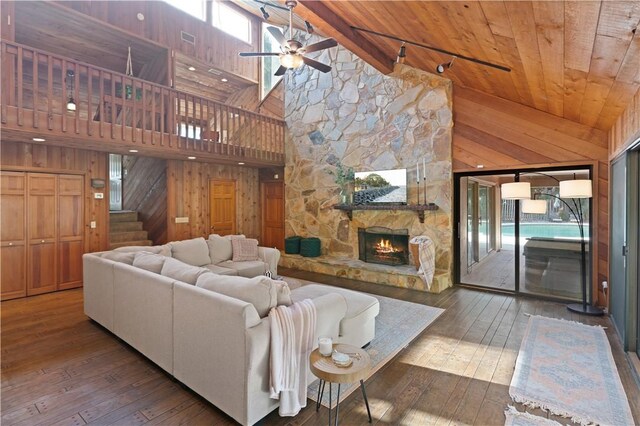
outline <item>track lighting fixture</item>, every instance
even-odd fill
[[[306,20],[304,21],[306,28],[308,34],[312,34],[314,33],[314,29],[312,25],[307,21]]]
[[[405,62],[406,56],[406,47],[404,42],[403,42],[400,47],[396,60],[397,65],[398,64],[402,64]]]
[[[445,70],[452,68],[454,61],[456,57],[454,56],[453,56],[450,62],[437,65],[436,70],[436,72],[440,74],[444,73]]]
[[[264,19],[267,20],[268,20],[270,16],[267,12],[265,8],[265,6],[261,6],[263,7],[260,7],[260,10]]]

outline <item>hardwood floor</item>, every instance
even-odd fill
[[[1,303],[2,383],[1,408],[3,425],[162,424],[234,424],[233,420],[191,391],[185,388],[140,354],[82,314],[82,290],[78,289]],[[288,270],[283,274],[445,308],[445,313],[392,361],[366,383],[374,423],[378,425],[473,424],[504,424],[503,411],[510,402],[508,387],[527,320],[526,313],[557,317],[611,326],[609,319],[580,317],[567,311],[563,304],[459,288],[450,289],[437,295]],[[636,420],[640,423],[640,390],[634,380],[617,338],[610,326],[607,331],[617,365]],[[319,414],[311,404],[294,418],[279,418],[276,409],[261,422],[266,425],[323,425],[327,423],[327,408],[322,408]],[[341,404],[340,417],[342,425],[368,424],[361,393],[355,392]]]

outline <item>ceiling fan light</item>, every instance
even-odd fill
[[[523,200],[521,209],[522,213],[535,214],[547,214],[547,201],[543,199],[526,199]]]
[[[279,58],[280,58],[280,64],[284,67],[290,69],[299,68],[303,64],[303,60],[301,55],[297,54],[293,54],[289,53],[290,54],[281,54]]]
[[[506,183],[501,185],[501,198],[508,200],[525,200],[531,198],[531,191],[529,182],[512,182],[510,183]]]
[[[578,179],[576,180],[572,180],[560,181],[559,186],[559,196],[562,198],[592,198],[592,181],[588,179]]]

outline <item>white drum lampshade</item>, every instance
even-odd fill
[[[577,180],[572,180],[560,181],[559,186],[559,196],[562,198],[592,198],[592,181],[587,179],[579,179]]]
[[[523,200],[531,198],[531,188],[529,182],[512,182],[510,183],[506,183],[501,185],[501,198],[508,200]]]
[[[546,214],[547,210],[547,201],[543,199],[530,199],[528,200],[523,200],[521,209],[522,213],[537,214]]]

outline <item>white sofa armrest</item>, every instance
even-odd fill
[[[115,262],[100,257],[100,253],[88,253],[83,255],[83,283],[84,305],[84,313],[91,318],[112,332],[114,331],[114,268]]]
[[[316,328],[317,336],[331,337],[335,340],[339,337],[340,323],[347,311],[347,304],[344,297],[336,293],[330,293],[311,299],[316,307],[317,319]],[[314,342],[314,348],[317,347],[317,342]]]
[[[277,275],[277,269],[279,260],[281,255],[279,250],[274,248],[264,247],[258,247],[258,255],[260,259],[268,265],[268,268],[273,277]]]

